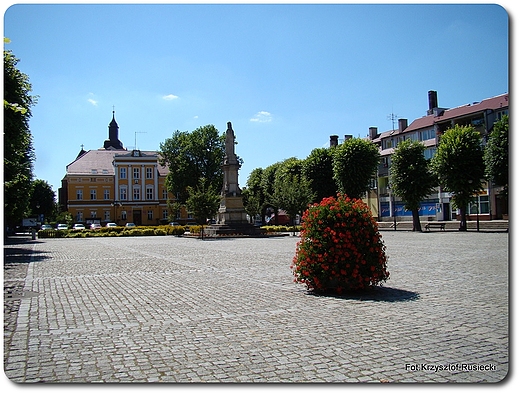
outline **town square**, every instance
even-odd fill
[[[371,385],[451,383],[466,387],[506,386],[512,379],[511,299],[513,262],[510,218],[513,214],[509,148],[510,104],[510,9],[496,4],[14,4],[4,14],[4,204],[2,234],[4,242],[4,377],[11,389],[81,383],[155,383],[181,383],[174,388],[238,382],[256,388],[270,383]]]
[[[403,383],[448,382],[469,383],[502,381],[509,372],[509,311],[508,234],[504,232],[438,231],[419,233],[407,231],[382,231],[387,250],[390,278],[383,286],[371,292],[338,296],[316,296],[293,281],[290,266],[298,237],[234,238],[138,237],[31,240],[28,236],[5,246],[4,284],[11,289],[6,297],[4,369],[6,376],[14,382],[254,382]]]

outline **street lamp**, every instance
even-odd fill
[[[114,207],[115,207],[114,217],[114,221],[116,222],[117,225],[117,207],[121,207],[122,205],[123,204],[119,201],[116,200],[110,204]]]

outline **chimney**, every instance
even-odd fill
[[[428,96],[429,108],[427,112],[428,116],[429,115],[433,114],[435,108],[438,108],[438,105],[437,92],[432,90],[430,91],[428,91]]]
[[[377,127],[369,127],[369,136],[370,140],[376,139],[378,134],[377,130],[378,131]]]
[[[350,139],[352,139],[353,136],[351,135],[344,135],[344,141],[346,141]]]
[[[330,138],[330,147],[334,147],[338,145],[338,136],[336,135],[331,135]]]
[[[400,133],[404,131],[408,126],[407,119],[398,119],[399,131]]]

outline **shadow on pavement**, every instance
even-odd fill
[[[390,302],[414,301],[420,299],[419,293],[410,291],[388,287],[377,287],[372,289],[364,291],[359,291],[347,293],[341,295],[331,294],[317,294],[310,291],[308,294],[319,297],[326,297],[343,299],[365,301]]]
[[[22,263],[29,263],[32,261],[40,261],[50,258],[47,256],[42,256],[40,251],[37,256],[32,247],[33,244],[37,243],[41,243],[41,241],[33,240],[31,238],[19,237],[10,237],[5,239],[4,240],[4,267],[9,264]]]

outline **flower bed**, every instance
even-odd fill
[[[344,195],[338,195],[337,199],[332,197],[323,199],[321,203],[310,206],[303,216],[303,225],[296,251],[291,268],[295,277],[295,282],[304,283],[310,291],[317,293],[332,293],[339,294],[356,290],[362,290],[379,285],[388,279],[387,262],[384,245],[376,223],[367,205],[358,199],[351,199]]]

